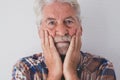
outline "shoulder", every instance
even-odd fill
[[[42,67],[43,67],[46,65],[42,63],[44,63],[44,58],[42,54],[43,53],[38,53],[40,54],[35,54],[31,56],[24,57],[17,61],[15,65],[13,67],[12,76],[12,80],[18,80],[16,79],[25,80],[32,80],[30,79],[31,77],[29,76],[36,74],[39,70],[42,74],[41,70],[42,72]]]
[[[90,61],[91,60],[100,62],[102,64],[107,64],[105,63],[110,64],[111,62],[109,60],[104,57],[97,55],[87,52],[81,52],[82,57],[84,61]]]
[[[97,80],[107,80],[105,79],[110,80],[116,80],[116,77],[112,62],[111,62],[107,59],[103,57],[94,55],[90,53],[86,52],[87,53],[81,52],[81,63],[79,69],[80,70],[82,71],[80,72],[82,76],[83,75],[87,76],[85,75],[88,74],[87,75],[92,74],[91,78],[92,76],[94,79],[96,75]],[[83,74],[85,73],[86,73],[86,74]]]
[[[101,70],[107,67],[107,70],[109,68],[113,69],[113,65],[112,62],[111,62],[107,59],[103,57],[96,55],[86,52],[86,53],[81,52],[82,56],[82,64],[86,66],[84,67],[91,72],[94,72],[99,69],[100,70],[101,68]]]
[[[39,62],[40,64],[43,60],[44,62],[44,58],[42,54],[43,53],[38,53],[40,54],[35,54],[30,56],[24,57],[18,60],[13,67],[15,69],[13,70],[18,69],[21,71],[25,70],[29,70],[31,67],[36,66]]]

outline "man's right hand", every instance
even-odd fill
[[[45,62],[48,68],[48,72],[49,70],[48,75],[48,76],[47,80],[61,80],[62,72],[62,62],[60,58],[59,53],[58,53],[53,41],[53,38],[49,35],[47,30],[44,30],[40,29],[40,32],[39,32],[42,44],[43,53],[45,58]]]

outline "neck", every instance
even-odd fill
[[[60,55],[62,62],[63,64],[65,57],[65,55]]]

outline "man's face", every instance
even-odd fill
[[[75,35],[78,28],[81,27],[80,23],[77,18],[76,15],[76,13],[74,9],[67,3],[53,2],[55,3],[52,3],[48,5],[44,6],[43,10],[43,14],[42,23],[40,27],[41,29],[39,30],[44,29],[42,30],[47,30],[49,35],[51,35],[53,37],[55,45],[58,51],[61,55],[65,55],[67,51],[70,44],[71,39],[73,35]],[[82,28],[81,30],[81,34],[80,37],[82,34]],[[41,35],[40,32],[39,35]]]

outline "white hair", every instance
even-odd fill
[[[42,19],[43,16],[42,11],[44,6],[48,4],[56,1],[61,2],[66,2],[70,4],[75,10],[76,11],[76,15],[79,21],[80,21],[80,9],[79,0],[35,0],[34,5],[34,9],[36,16],[36,21],[38,28],[40,26]]]

